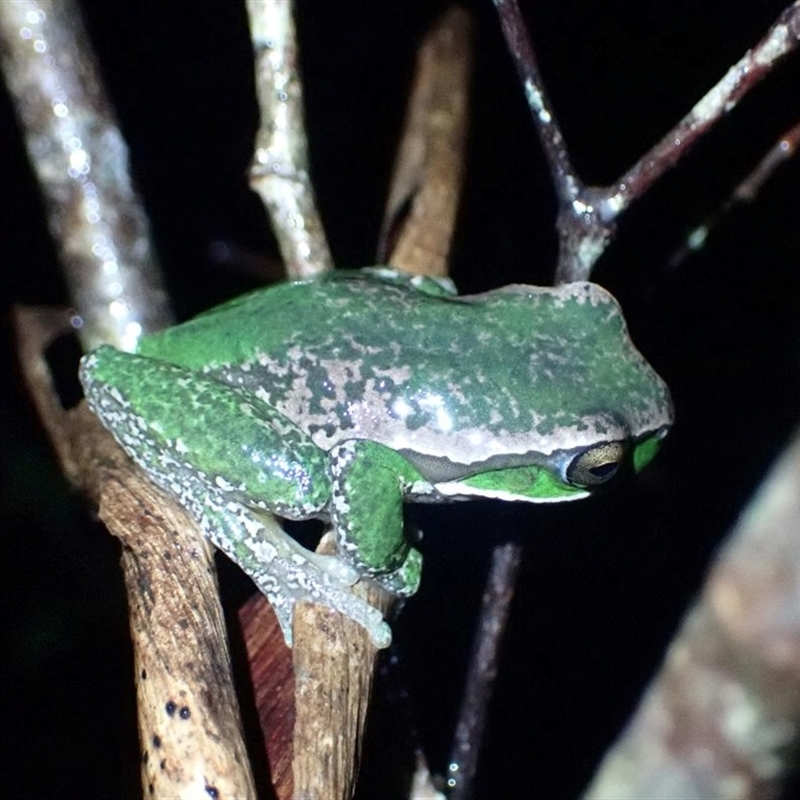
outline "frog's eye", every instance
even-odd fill
[[[616,473],[622,461],[624,454],[624,445],[620,442],[608,442],[589,448],[573,458],[566,470],[566,477],[569,483],[577,487],[588,488],[596,486],[606,482]]]

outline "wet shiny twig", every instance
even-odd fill
[[[669,260],[669,266],[675,268],[681,265],[690,254],[702,248],[711,232],[730,211],[742,203],[752,202],[758,195],[766,182],[770,179],[777,169],[794,156],[800,143],[800,122],[781,135],[775,144],[748,175],[737,186],[723,205],[690,233],[682,246],[677,249]]]
[[[289,278],[311,277],[333,266],[309,175],[307,141],[304,123],[302,86],[297,63],[298,56],[294,19],[294,3],[289,0],[246,0],[255,58],[256,90],[261,116],[250,173],[250,184],[260,197],[268,211]]]
[[[731,112],[736,106],[776,65],[780,60],[800,45],[800,0],[798,0],[782,12],[758,44],[746,52],[738,62],[731,67],[715,86],[706,93],[683,119],[611,186],[604,190],[603,206],[601,212],[604,217],[613,218],[621,213],[690,150],[699,139],[724,116]]]
[[[585,188],[572,165],[565,142],[540,74],[534,48],[521,15],[517,0],[494,0],[507,46],[516,66],[527,100],[535,119],[538,134],[549,163],[553,183],[560,203],[565,204],[572,202]]]
[[[572,165],[565,142],[539,72],[534,47],[521,14],[516,0],[494,0],[504,35],[524,89],[549,166],[559,205],[557,228],[559,239],[559,259],[555,277],[556,283],[580,279],[575,276],[579,271],[586,276],[613,237],[614,227],[611,219],[604,219],[596,212],[596,190],[584,184]]]
[[[2,41],[2,64],[31,163],[44,196],[49,227],[54,238],[78,315],[73,321],[86,349],[108,342],[123,350],[131,350],[141,334],[168,326],[172,319],[145,213],[133,187],[128,168],[128,152],[100,78],[94,55],[76,5],[70,0],[8,0],[0,3],[0,37]]]
[[[496,547],[493,552],[490,569],[485,588],[458,720],[446,776],[450,800],[467,800],[472,794],[488,712],[498,668],[499,654],[514,593],[521,557],[521,546],[512,542]]]
[[[769,73],[779,61],[800,44],[800,0],[793,3],[782,12],[759,43],[748,51],[662,140],[652,148],[616,181],[608,187],[590,187],[583,184],[571,165],[566,146],[549,102],[537,67],[534,49],[515,0],[495,0],[504,34],[524,87],[550,167],[551,175],[561,206],[557,223],[560,245],[556,283],[588,279],[594,264],[614,237],[616,219],[666,172],[674,166],[708,130],[735,107],[741,99]]]

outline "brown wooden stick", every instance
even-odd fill
[[[418,54],[416,73],[385,211],[377,259],[409,273],[439,276],[448,275],[448,257],[463,180],[465,147],[468,125],[469,87],[472,63],[471,50],[471,19],[465,10],[453,6],[437,23],[423,41]]]
[[[347,617],[316,605],[305,605],[301,613],[296,614],[294,628],[294,652],[296,715],[293,767],[294,773],[294,798],[321,800],[352,797],[358,772],[362,742],[378,652],[365,629]],[[394,599],[383,590],[365,583],[357,587],[363,597],[386,613]]]
[[[211,554],[195,524],[173,500],[162,493],[136,468],[83,403],[67,412],[60,405],[42,352],[66,326],[66,311],[18,308],[16,315],[19,354],[26,383],[68,477],[97,503],[100,517],[123,544],[122,563],[128,592],[131,630],[136,667],[143,782],[146,795],[154,798],[256,796],[239,719],[238,705],[231,679],[229,654]]]

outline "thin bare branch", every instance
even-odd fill
[[[256,89],[261,115],[254,156],[250,169],[250,185],[258,193],[268,212],[290,278],[309,277],[333,267],[308,170],[308,150],[304,122],[302,88],[298,67],[294,18],[294,3],[289,0],[246,0],[255,57]]]
[[[570,204],[582,192],[584,187],[571,164],[565,142],[548,97],[539,71],[534,49],[523,20],[516,0],[494,0],[508,48],[514,60],[530,107],[534,115],[538,134],[549,163],[551,176],[560,205]]]
[[[800,438],[798,434],[744,513],[713,567],[698,604],[690,611],[669,650],[664,663],[622,736],[607,754],[584,797],[618,800],[671,797],[736,799],[777,797],[780,781],[792,763],[791,753],[797,745],[800,705],[800,581]]]
[[[485,589],[466,682],[448,767],[447,784],[450,789],[449,800],[467,800],[472,794],[474,777],[478,765],[485,726],[498,668],[499,654],[514,593],[521,557],[521,547],[515,543],[507,543],[495,548]]]
[[[800,144],[800,121],[784,133],[751,173],[737,186],[733,193],[732,202],[750,202],[755,199],[767,181],[778,167],[795,155]]]
[[[417,59],[416,73],[385,211],[378,251],[378,261],[411,273],[445,277],[448,273],[448,258],[464,173],[465,149],[468,127],[469,86],[472,62],[470,41],[472,20],[464,9],[452,6],[432,28],[421,45]]]
[[[768,74],[779,61],[798,46],[800,39],[800,0],[785,9],[758,45],[747,52],[726,74],[664,138],[610,187],[586,187],[572,169],[563,138],[546,95],[536,64],[535,54],[515,0],[494,0],[509,48],[517,66],[549,163],[560,206],[557,224],[560,246],[556,283],[588,279],[594,264],[612,240],[615,233],[615,219],[668,170],[723,116],[732,110],[743,97]]]
[[[693,252],[703,247],[710,233],[729,212],[739,204],[753,201],[758,195],[766,182],[770,179],[774,172],[795,154],[800,143],[800,121],[781,136],[776,143],[752,171],[739,183],[725,203],[713,214],[691,232],[684,243],[669,259],[669,267],[677,267]]]
[[[131,182],[128,167],[128,153],[98,73],[97,66],[76,5],[70,0],[10,0],[0,3],[0,30],[3,70],[20,121],[27,150],[45,198],[49,226],[57,245],[79,317],[73,321],[87,349],[105,342],[130,351],[142,333],[168,326],[171,316],[149,230],[149,224]]]
[[[549,164],[550,173],[559,203],[559,212],[556,226],[559,238],[559,257],[555,277],[557,283],[576,280],[579,273],[589,274],[591,267],[613,237],[614,227],[610,221],[601,219],[592,201],[596,191],[585,186],[573,168],[562,133],[549,100],[538,67],[534,48],[518,6],[516,0],[495,0],[502,29],[522,83],[528,103],[533,113],[535,125]]]
[[[800,44],[800,2],[796,2],[783,11],[762,40],[745,54],[725,75],[659,143],[649,151],[610,188],[601,205],[603,218],[612,219],[617,216],[690,150],[697,140],[721,118],[733,110],[742,98],[770,72],[778,62]]]

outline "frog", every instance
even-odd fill
[[[132,353],[104,345],[82,357],[79,374],[88,406],[146,475],[187,509],[211,543],[234,560],[269,599],[290,647],[296,603],[318,602],[362,624],[378,648],[390,644],[391,630],[382,613],[352,591],[358,580],[373,580],[402,602],[418,590],[423,560],[403,521],[405,502],[449,502],[477,498],[543,503],[577,500],[593,493],[627,465],[639,472],[653,457],[674,420],[669,388],[631,342],[621,308],[610,292],[590,281],[547,286],[515,284],[473,295],[458,295],[451,282],[374,266],[359,270],[335,269],[312,279],[289,281],[252,291],[181,324],[142,336]],[[335,555],[312,552],[287,533],[277,520],[321,519],[335,540]]]

